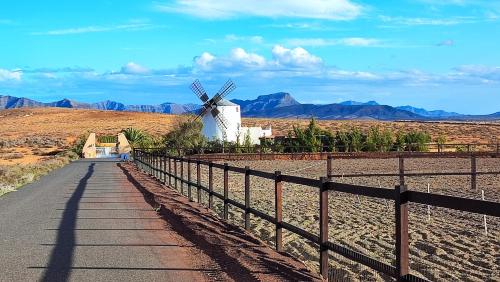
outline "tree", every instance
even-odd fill
[[[245,135],[243,143],[244,151],[244,153],[251,153],[253,152],[253,148],[254,146],[252,142],[250,134],[250,130],[248,129]]]
[[[431,140],[431,136],[426,132],[422,132],[413,130],[405,134],[405,143],[409,150],[414,151],[427,151],[428,149],[427,145]]]
[[[292,152],[316,152],[322,148],[321,136],[322,130],[318,127],[314,118],[311,118],[309,125],[304,129],[297,126],[293,126],[293,130],[289,132],[287,137],[289,144],[288,144],[291,148]]]
[[[393,136],[392,132],[388,129],[381,131],[378,126],[370,127],[370,128],[366,137],[366,142],[365,146],[366,150],[374,152],[384,152],[388,151],[392,148],[393,144]]]
[[[357,128],[352,128],[348,136],[351,149],[354,152],[359,152],[363,150],[364,143],[366,139],[366,135],[365,135]]]
[[[338,147],[339,151],[344,152],[348,152],[350,149],[350,145],[349,134],[345,131],[337,131],[336,136],[336,144]]]
[[[202,152],[204,146],[206,146],[208,141],[206,137],[202,133],[203,124],[199,121],[187,121],[179,124],[170,132],[165,135],[163,141],[168,150],[174,151],[179,155],[183,155],[189,152]]]

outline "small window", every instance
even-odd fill
[[[240,106],[236,107],[236,112],[239,112],[239,107]]]

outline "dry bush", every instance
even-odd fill
[[[0,154],[0,158],[8,160],[11,159],[20,159],[24,157],[24,154],[17,152],[13,152],[15,153],[9,153],[1,155]]]
[[[27,165],[0,166],[0,196],[6,193],[13,191],[22,186],[37,180],[42,176],[53,170],[62,167],[78,157],[74,153],[66,152],[60,154],[40,163]]]

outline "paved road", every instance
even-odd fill
[[[53,172],[39,181],[0,198],[0,281],[182,281],[205,280],[202,272],[211,270],[194,268],[186,263],[190,246],[174,241],[166,236],[164,223],[145,201],[142,196],[132,185],[113,160],[81,160]]]

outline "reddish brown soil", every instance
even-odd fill
[[[219,269],[212,278],[216,280],[239,281],[321,281],[321,277],[312,272],[301,262],[284,253],[279,253],[272,249],[263,242],[241,228],[220,220],[211,210],[189,200],[175,191],[164,186],[158,181],[139,171],[135,166],[128,164],[120,164],[120,167],[137,189],[143,192],[148,203],[159,209],[159,212],[165,220],[168,228],[174,230],[179,235],[176,239],[195,246],[192,250],[191,263],[213,268]]]

